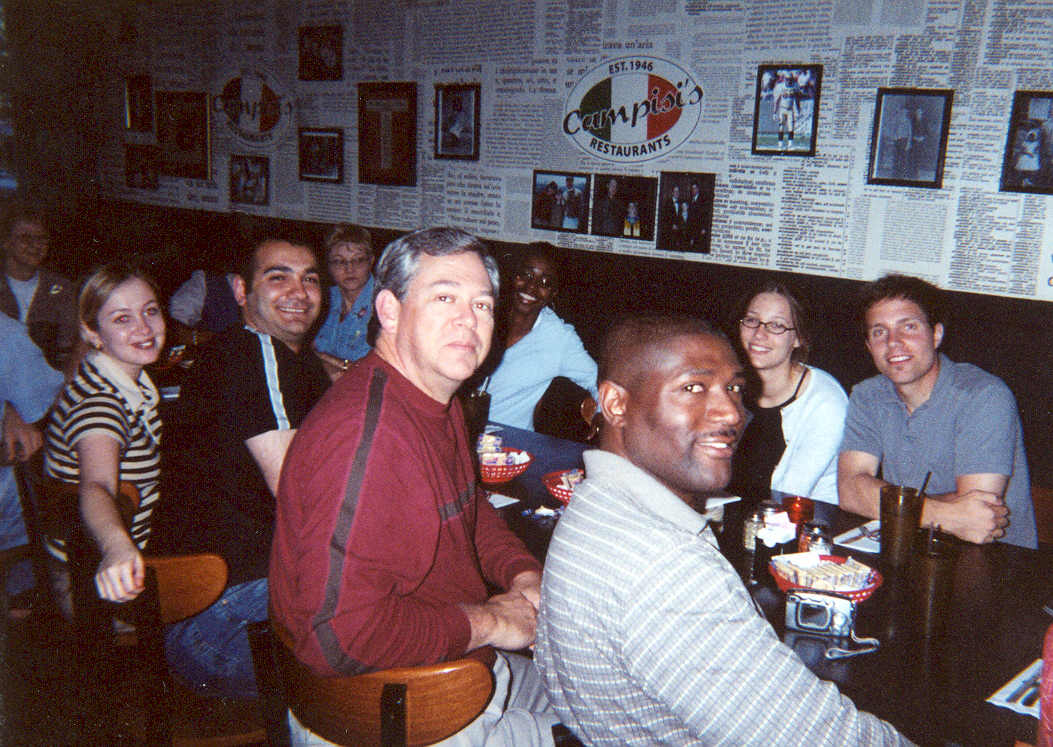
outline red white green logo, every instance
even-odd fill
[[[606,61],[587,72],[571,91],[566,103],[563,122],[563,131],[585,152],[605,160],[622,163],[645,161],[671,153],[691,136],[700,119],[703,91],[689,72],[667,60],[646,56],[630,56]]]

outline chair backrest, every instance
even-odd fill
[[[594,418],[596,411],[596,404],[589,392],[568,378],[558,376],[553,378],[545,392],[535,406],[533,417],[533,425],[536,432],[560,438],[582,442],[588,442],[597,435],[598,428],[594,426]]]
[[[478,660],[466,659],[426,666],[390,669],[356,676],[320,677],[298,660],[291,650],[292,640],[288,631],[272,621],[272,651],[285,702],[303,725],[326,740],[343,745],[426,745],[445,739],[464,728],[482,712],[493,693],[494,683],[491,670]]]
[[[160,618],[160,622],[166,624],[177,622],[197,614],[210,606],[220,597],[226,587],[228,576],[228,566],[221,556],[209,552],[191,555],[163,556],[145,556],[144,561],[147,568],[153,569],[156,578]]]
[[[64,537],[78,517],[78,483],[67,482],[45,476],[41,482],[37,497],[37,511],[43,534],[52,537]],[[117,509],[126,527],[130,527],[135,513],[140,503],[141,497],[135,485],[127,481],[121,481],[118,485],[116,500]]]

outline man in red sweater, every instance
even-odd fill
[[[320,674],[356,674],[370,670],[435,663],[472,654],[493,666],[497,689],[485,712],[454,739],[466,744],[552,744],[551,725],[556,723],[530,659],[506,653],[534,643],[541,567],[494,511],[477,485],[461,408],[453,394],[484,360],[490,347],[499,278],[496,263],[479,240],[457,229],[421,230],[394,241],[385,250],[376,267],[375,311],[380,326],[374,351],[350,368],[307,416],[288,450],[281,478],[269,577],[272,617],[292,633],[298,658]],[[294,735],[317,739],[289,716]],[[506,590],[488,597],[487,584]]]

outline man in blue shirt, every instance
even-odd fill
[[[22,324],[0,313],[0,412],[3,416],[2,427],[3,438],[0,465],[0,549],[6,549],[27,543],[28,539],[22,516],[21,505],[11,463],[27,461],[42,446],[42,434],[34,424],[44,417],[62,386],[63,376],[48,366],[41,351],[31,340]],[[9,592],[16,595],[32,585],[27,566],[15,572],[9,585]]]
[[[1013,394],[1000,379],[970,364],[956,363],[937,352],[944,335],[938,289],[920,279],[891,274],[865,288],[862,306],[863,329],[867,347],[880,374],[855,386],[850,398],[838,468],[839,503],[843,509],[871,517],[879,516],[881,485],[892,484],[919,487],[931,472],[921,524],[937,527],[969,542],[984,543],[998,539],[1033,549],[1038,543],[1021,426]]]

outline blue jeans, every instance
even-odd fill
[[[165,636],[166,657],[171,670],[199,694],[208,696],[246,698],[256,697],[257,691],[251,653],[246,630],[247,624],[268,619],[268,587],[266,577],[227,588],[219,599],[207,609],[195,616],[169,626]]]
[[[28,543],[28,538],[22,515],[22,507],[12,467],[0,467],[0,550],[7,549]],[[28,559],[13,566],[7,581],[7,592],[13,595],[34,587],[33,569]]]

